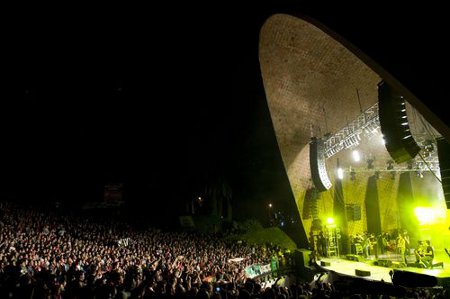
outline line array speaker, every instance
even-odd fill
[[[384,137],[386,148],[393,160],[397,163],[405,162],[414,158],[419,153],[420,148],[415,141],[411,133],[406,112],[406,104],[403,96],[401,95],[385,82],[381,81],[378,85],[378,93],[379,115],[381,131]]]
[[[330,189],[332,185],[327,173],[324,154],[323,153],[323,141],[320,139],[312,138],[310,145],[310,165],[312,180],[317,191],[321,192]]]
[[[348,205],[346,206],[346,210],[347,220],[352,221],[362,220],[361,219],[361,207],[360,205],[352,204],[353,205]]]

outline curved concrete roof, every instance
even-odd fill
[[[377,84],[384,79],[404,94],[408,102],[408,112],[414,112],[414,118],[408,115],[410,122],[417,116],[416,112],[420,110],[421,115],[417,117],[437,126],[439,133],[445,137],[448,132],[448,127],[438,119],[412,94],[407,90],[394,78],[369,58],[326,28],[320,28],[309,21],[285,14],[276,14],[267,19],[260,32],[259,58],[264,87],[277,140],[298,208],[302,211],[303,199],[306,189],[312,186],[309,161],[309,143],[312,137],[322,137],[327,133],[335,133],[357,118],[362,112],[378,102]],[[385,167],[385,163],[390,157],[383,144],[369,139],[365,145],[367,151],[378,158],[379,167]],[[341,159],[340,163],[349,165],[345,155],[338,155],[327,164],[336,163],[336,159]],[[322,210],[332,209],[331,200],[324,200]],[[332,197],[331,192],[326,192],[325,197]],[[304,227],[307,232],[309,225],[304,222]],[[387,193],[392,193],[390,187],[385,189]],[[410,124],[412,131],[416,129],[414,124]],[[393,222],[387,218],[386,222]]]
[[[365,110],[377,102],[377,85],[381,79],[378,75],[346,48],[327,34],[311,24],[298,18],[287,15],[277,14],[268,19],[261,30],[260,49],[260,61],[265,90],[269,105],[279,145],[286,165],[290,165],[295,159],[296,153],[309,142],[312,136],[322,136],[328,132],[336,132],[358,116],[361,108]]]

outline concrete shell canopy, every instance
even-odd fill
[[[433,118],[433,114],[415,97],[395,79],[369,58],[328,30],[303,19],[284,14],[275,14],[266,20],[260,32],[259,59],[265,92],[278,144],[296,202],[300,212],[303,208],[303,200],[306,190],[312,186],[309,161],[309,143],[312,137],[322,137],[329,133],[333,134],[358,117],[364,111],[378,102],[377,84],[382,80],[387,81],[403,92],[408,101],[408,109],[416,114],[420,110],[420,121],[425,119],[434,126],[435,133],[446,136],[448,129],[439,119]],[[381,164],[390,158],[385,147],[367,143],[367,146]],[[332,210],[331,192],[322,196],[330,199],[322,201],[322,211]],[[390,215],[381,220],[387,224],[382,229],[389,229],[397,211],[389,210]],[[311,223],[302,219],[305,231],[309,230]],[[339,159],[341,164],[349,163],[342,154]],[[396,195],[386,194],[387,201],[391,200]],[[364,197],[365,190],[361,190],[360,197]],[[386,193],[396,188],[388,187]],[[364,231],[368,227],[361,227],[359,231]],[[412,125],[411,131],[419,129]],[[385,202],[388,210],[389,202]]]

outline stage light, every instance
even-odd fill
[[[393,163],[395,162],[392,160],[388,160],[387,163],[387,170],[393,170],[394,168]]]
[[[330,217],[329,216],[326,220],[327,224],[331,225],[334,224],[334,218]]]
[[[407,166],[408,170],[412,170],[414,161],[413,160],[409,160],[407,164]]]
[[[352,153],[353,159],[355,162],[359,162],[361,159],[359,151],[355,150],[354,149]]]
[[[446,216],[446,212],[444,209],[440,209],[427,207],[416,207],[414,210],[414,214],[415,214],[421,226],[422,225],[426,225],[435,224],[440,222],[445,221]]]
[[[424,143],[424,148],[426,152],[430,153],[434,151],[434,147],[433,142],[432,140],[426,140]]]
[[[351,149],[359,145],[361,140],[361,134],[362,134],[369,138],[378,133],[378,130],[380,126],[379,119],[379,114],[378,103],[374,103],[376,104],[370,107],[362,113],[345,127],[333,134],[325,134],[324,147],[323,153],[326,158],[329,158],[334,155],[345,149]]]
[[[426,167],[423,162],[417,162],[417,168],[416,166],[417,172],[417,177],[422,178],[424,177],[423,171],[426,170]],[[431,165],[429,169],[431,170]]]

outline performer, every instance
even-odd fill
[[[369,234],[371,235],[367,235],[365,240],[364,241],[363,245],[364,253],[365,258],[369,258],[369,256],[374,250],[374,244],[376,244],[376,240],[373,234]],[[375,255],[377,258],[377,254],[375,250]]]
[[[384,233],[379,234],[378,239],[378,248],[381,250],[379,250],[382,255],[387,254],[385,253],[389,250],[388,233],[386,232],[382,232]]]
[[[359,255],[363,255],[363,249],[362,245],[364,241],[363,237],[359,234],[358,233],[354,236],[353,240],[354,250],[355,251],[354,254]]]
[[[414,252],[416,259],[416,263],[420,264],[423,268],[427,268],[428,265],[427,264],[425,261],[425,257],[426,247],[423,241],[419,239],[417,247],[415,248]]]
[[[407,263],[406,251],[407,245],[407,240],[405,237],[405,233],[403,232],[404,233],[399,233],[397,239],[397,249],[399,254],[400,254],[402,260],[406,265]]]
[[[424,255],[422,259],[422,260],[428,268],[432,268],[433,267],[434,253],[434,249],[432,245],[430,240],[426,240]]]
[[[403,234],[406,244],[406,250],[405,252],[406,256],[409,256],[411,252],[411,248],[410,237],[407,230],[405,230],[407,229],[403,230]]]
[[[319,255],[323,257],[327,257],[328,253],[328,248],[327,243],[328,243],[323,231],[320,231],[318,238],[318,249]]]

